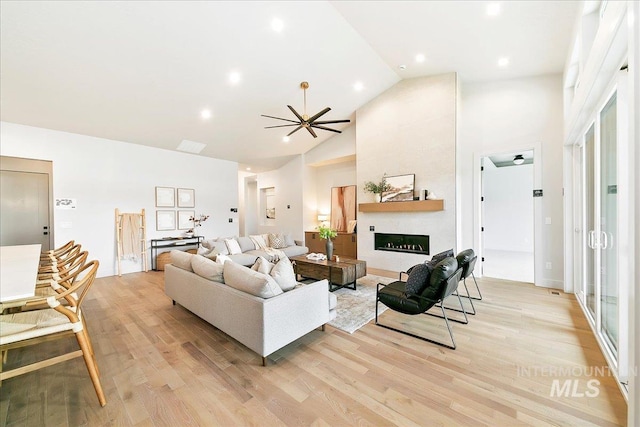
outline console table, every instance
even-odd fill
[[[203,236],[196,236],[192,237],[171,237],[159,239],[151,239],[151,248],[152,270],[157,271],[157,252],[159,249],[176,248],[187,248],[198,247],[204,238]]]

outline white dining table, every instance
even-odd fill
[[[35,296],[35,290],[41,251],[41,244],[32,244],[30,245],[4,246],[0,246],[0,302],[4,303],[8,301],[32,297]]]

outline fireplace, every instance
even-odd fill
[[[376,250],[397,252],[429,255],[429,235],[401,234],[375,233],[374,238],[374,249]]]

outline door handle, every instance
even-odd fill
[[[601,248],[603,249],[607,249],[608,247],[608,233],[604,231],[601,231],[601,235],[603,238],[603,242],[604,242]]]

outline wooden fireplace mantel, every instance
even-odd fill
[[[393,202],[367,203],[363,203],[359,204],[359,212],[421,212],[440,211],[444,210],[444,200],[440,199],[434,200],[423,200],[415,201]]]

